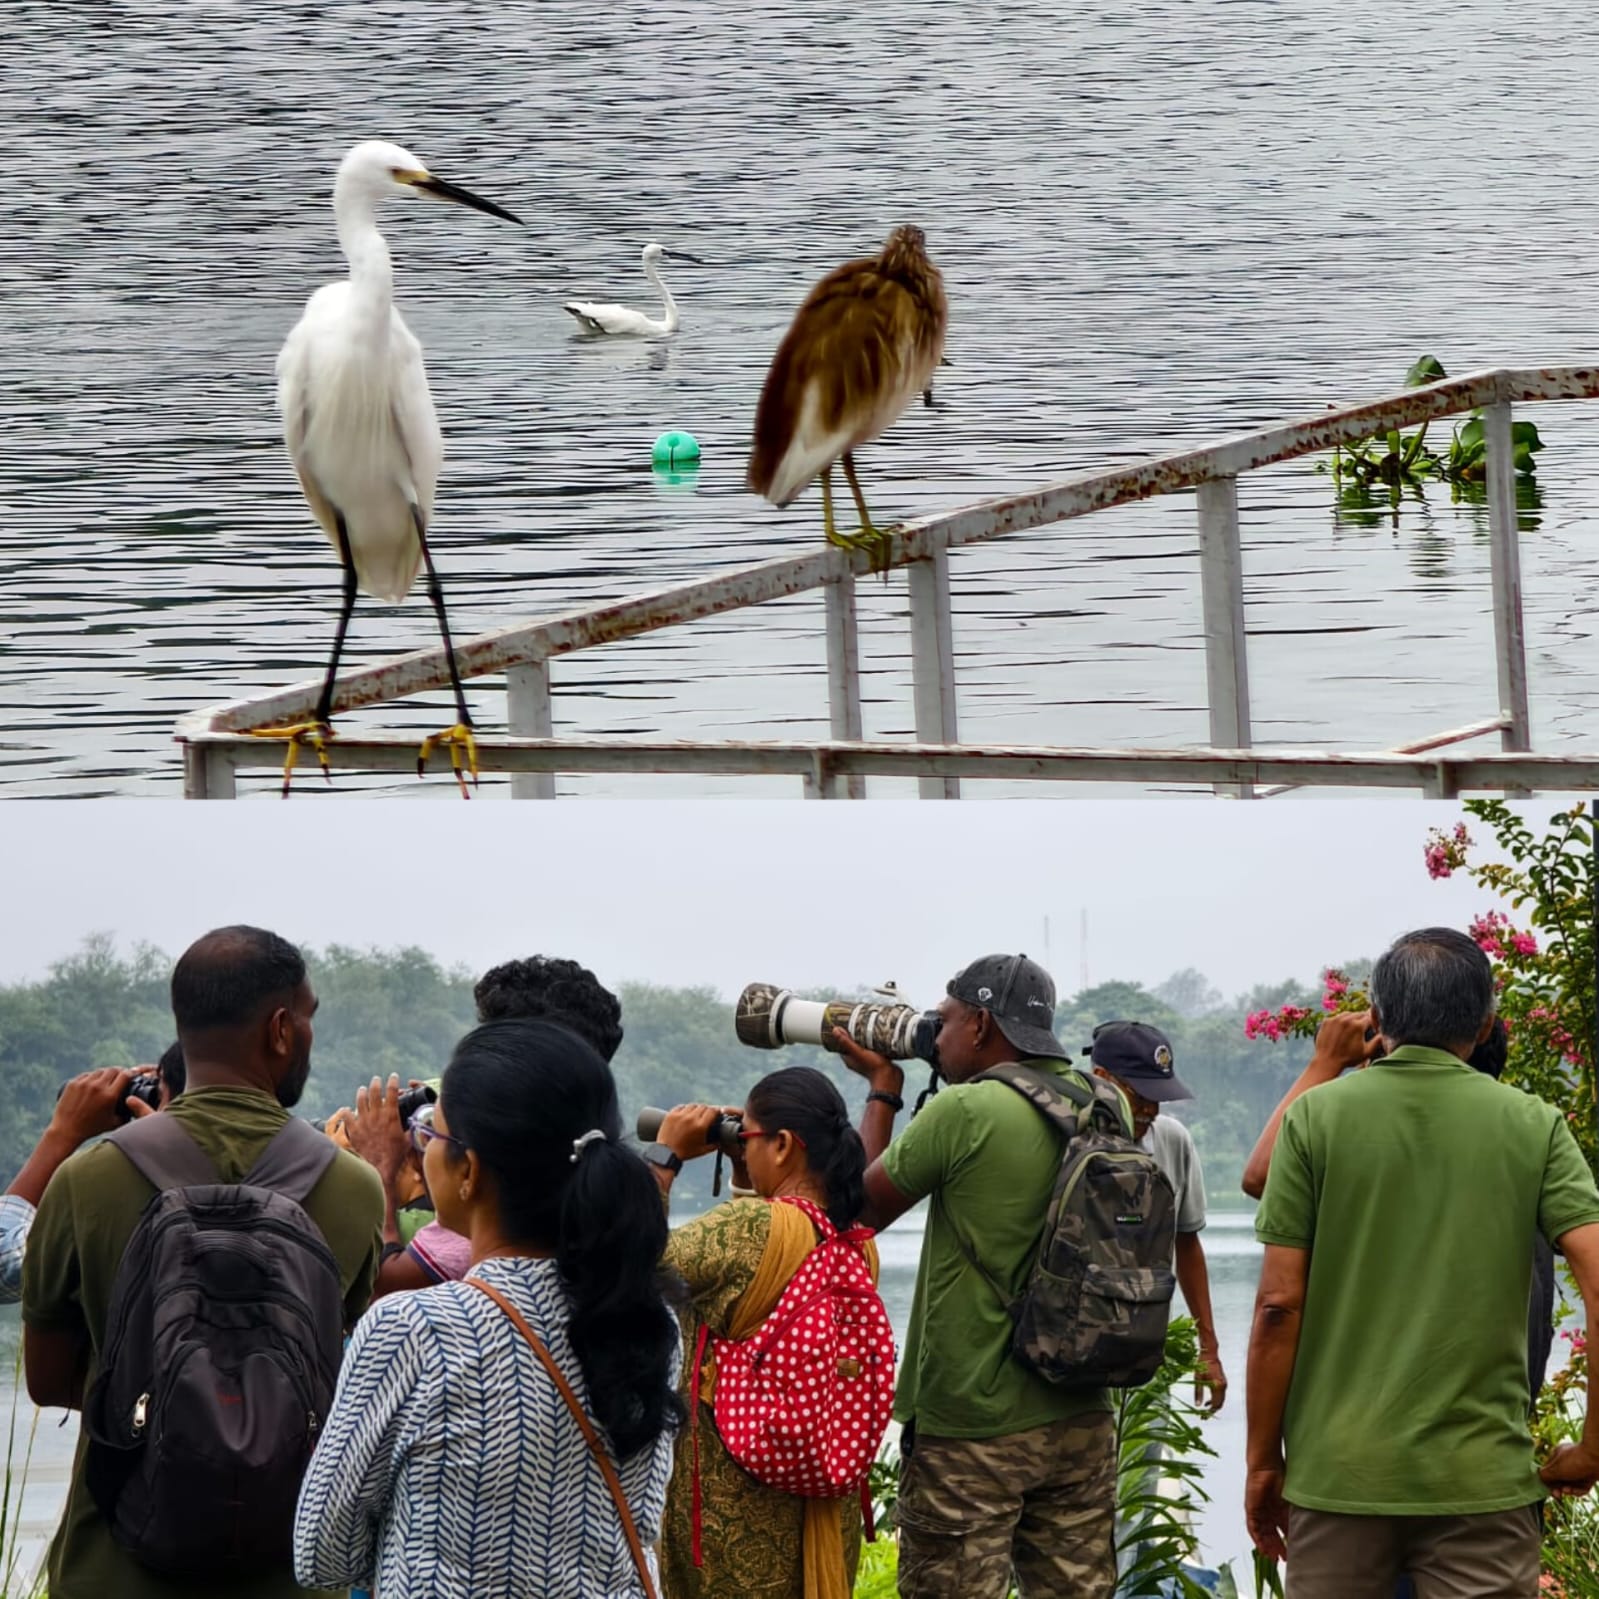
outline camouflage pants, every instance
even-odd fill
[[[915,1434],[903,1467],[897,1516],[900,1533],[899,1586],[900,1599],[1005,1599],[1013,1572],[1021,1598],[1111,1599],[1116,1579],[1112,1532],[1116,1477],[1113,1426],[1109,1413],[1096,1412],[992,1439],[948,1439]]]

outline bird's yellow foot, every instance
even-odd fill
[[[277,727],[267,727],[250,730],[250,736],[268,739],[286,739],[287,744],[281,793],[286,800],[290,793],[292,775],[297,763],[301,746],[309,746],[314,750],[325,778],[331,786],[331,769],[326,747],[334,737],[334,730],[326,720],[313,720],[307,722]]]
[[[891,539],[899,524],[884,529],[867,523],[857,533],[847,534],[834,530],[828,534],[828,541],[842,548],[864,552],[868,554],[872,571],[886,575],[892,546]]]
[[[480,783],[477,750],[474,732],[469,723],[459,723],[425,739],[419,749],[418,760],[418,776],[424,775],[428,759],[436,748],[445,747],[450,751],[452,771],[459,785],[463,798],[471,798],[466,782],[466,772],[470,772],[474,786]]]

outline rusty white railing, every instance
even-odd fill
[[[916,775],[922,798],[958,798],[962,778],[1209,784],[1219,793],[1251,798],[1263,785],[1393,787],[1442,796],[1465,790],[1599,789],[1599,754],[1532,755],[1510,429],[1514,403],[1599,397],[1599,367],[1477,372],[1126,468],[1092,474],[905,524],[893,534],[887,565],[908,568],[916,743],[863,742],[854,580],[871,569],[865,554],[828,547],[730,570],[712,578],[478,635],[456,646],[462,676],[506,675],[510,737],[480,739],[482,769],[511,773],[515,797],[553,798],[557,772],[797,775],[812,796],[863,798],[868,775]],[[1480,407],[1484,410],[1497,713],[1389,752],[1252,749],[1237,478],[1250,470]],[[950,550],[1146,498],[1191,489],[1196,492],[1211,747],[1185,750],[961,745],[959,741],[950,599]],[[554,738],[549,663],[555,657],[817,588],[823,590],[831,737],[813,742],[584,740]],[[249,734],[311,715],[322,685],[315,680],[191,714],[178,725],[189,798],[232,798],[237,770],[280,766],[283,746]],[[435,647],[341,677],[333,705],[336,713],[449,686],[442,650]],[[333,767],[371,771],[413,770],[416,736],[341,736],[327,748]],[[1498,754],[1440,755],[1435,752],[1497,730],[1502,740]]]

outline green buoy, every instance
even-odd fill
[[[652,462],[655,468],[675,468],[692,467],[699,463],[701,452],[697,440],[686,431],[673,429],[663,433],[655,439],[652,450]]]

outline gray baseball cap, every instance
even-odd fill
[[[989,1011],[1004,1037],[1027,1057],[1070,1060],[1070,1054],[1052,1032],[1057,993],[1050,975],[1037,963],[1022,955],[987,955],[969,964],[947,984],[947,993],[969,1005]]]

